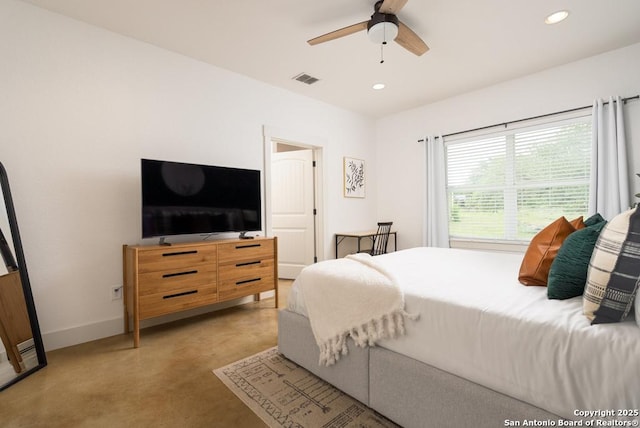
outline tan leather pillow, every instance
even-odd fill
[[[577,218],[570,221],[570,223],[574,228],[575,230],[579,230],[585,228],[586,226],[583,220],[583,216],[581,216]]]
[[[518,279],[523,284],[529,286],[546,286],[551,265],[560,247],[567,236],[577,229],[564,217],[560,217],[535,235],[531,241],[523,259],[520,269]]]

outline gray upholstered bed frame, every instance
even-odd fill
[[[319,366],[319,351],[314,339],[308,319],[286,309],[279,311],[278,345],[280,353],[405,428],[450,427],[505,427],[507,421],[558,421],[558,416],[526,403],[381,347],[359,348],[351,341],[348,355],[331,367]]]

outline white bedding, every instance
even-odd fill
[[[381,346],[444,370],[570,419],[576,419],[576,411],[592,411],[640,409],[640,331],[633,318],[617,324],[590,325],[583,313],[581,297],[561,301],[547,299],[545,287],[525,287],[516,280],[523,255],[436,248],[414,248],[376,257],[376,262],[394,275],[405,294],[405,311],[421,315],[419,320],[406,322],[406,336],[380,342]],[[295,281],[289,297],[289,309],[307,316],[304,300]]]

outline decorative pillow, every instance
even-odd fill
[[[630,210],[629,225],[626,237],[624,241],[607,285],[606,291],[598,309],[594,312],[595,317],[591,324],[620,322],[627,317],[633,306],[640,279],[640,209]]]
[[[622,213],[612,219],[602,231],[595,246],[589,265],[583,301],[583,312],[593,323],[614,322],[624,319],[630,310],[634,300],[637,287],[636,283],[640,277],[640,213],[633,209]]]
[[[598,223],[605,221],[607,221],[598,213],[596,213],[583,222],[585,227],[591,226]]]
[[[636,293],[635,306],[635,317],[638,327],[640,327],[640,293],[638,292]]]
[[[586,223],[583,220],[583,216],[581,216],[577,218],[570,221],[570,223],[574,228],[575,230],[579,230],[585,227],[586,227]]]
[[[566,299],[582,295],[585,287],[589,264],[595,245],[602,230],[606,226],[606,221],[600,217],[601,221],[576,231],[567,237],[558,251],[557,255],[553,261],[549,273],[547,294],[549,299]]]
[[[525,253],[520,269],[518,279],[523,285],[546,286],[549,272],[552,262],[563,242],[575,229],[565,217],[561,217],[536,234],[532,239]]]

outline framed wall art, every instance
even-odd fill
[[[344,157],[343,180],[343,187],[344,197],[363,198],[365,197],[365,183],[364,160],[348,157]]]

